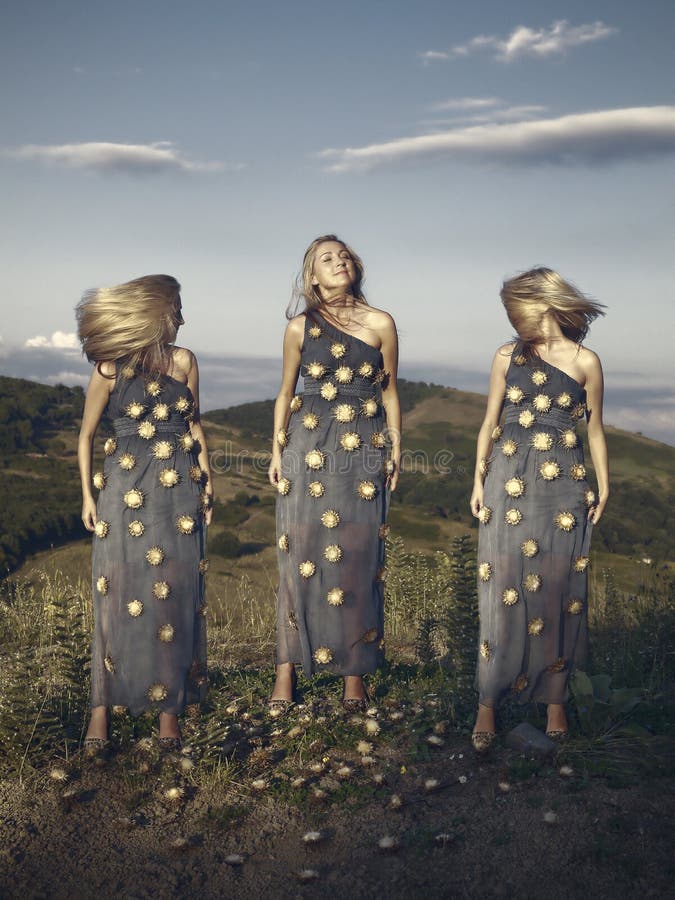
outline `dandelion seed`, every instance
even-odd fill
[[[392,810],[396,810],[400,809],[403,805],[403,801],[399,794],[393,794],[390,799],[389,806]]]
[[[378,410],[378,402],[373,398],[368,398],[362,401],[362,405],[361,407],[363,415],[368,418],[372,418],[377,414]]]
[[[349,766],[345,765],[339,768],[336,773],[340,777],[346,779],[350,778],[353,773],[353,769]]]
[[[340,517],[337,511],[332,509],[324,511],[321,517],[321,521],[325,528],[334,528],[338,526],[340,522]]]
[[[226,864],[234,867],[242,865],[245,861],[245,857],[239,854],[228,854],[224,860]]]
[[[159,440],[154,443],[151,452],[154,459],[159,460],[167,460],[172,456],[174,448],[171,442],[166,440]]]
[[[373,752],[373,744],[369,742],[360,740],[356,746],[357,753],[361,755],[367,755]]]
[[[179,472],[173,468],[163,468],[159,474],[159,481],[162,486],[166,488],[170,488],[178,484],[180,480]]]
[[[498,782],[498,787],[500,791],[504,793],[508,793],[511,789],[511,785],[509,782],[505,781],[502,781]]]
[[[591,490],[585,491],[584,500],[586,507],[593,507],[596,503],[596,498],[595,493]]]
[[[366,721],[364,726],[365,730],[368,735],[375,736],[380,733],[381,729],[377,721],[369,717]]]
[[[334,371],[334,376],[337,382],[344,385],[349,384],[353,381],[353,371],[350,367],[346,366],[340,366]]]
[[[317,325],[313,325],[308,329],[308,333],[311,338],[315,340],[319,338],[322,334],[322,329]]]
[[[167,599],[171,591],[171,587],[169,583],[165,581],[158,581],[153,584],[152,592],[154,596],[158,599],[163,600]]]
[[[280,429],[277,433],[276,437],[277,443],[280,448],[284,448],[287,446],[289,438],[288,433],[285,429]]]
[[[139,488],[134,488],[124,493],[124,501],[127,507],[131,509],[138,509],[142,507],[144,502],[144,494]]]
[[[68,782],[69,776],[66,770],[60,767],[55,767],[50,770],[50,778],[57,782],[63,783]]]
[[[193,770],[195,765],[194,761],[188,757],[182,756],[179,763],[179,766],[182,772],[186,773],[186,774]]]
[[[539,470],[540,474],[545,481],[552,481],[560,476],[561,469],[558,463],[554,460],[548,460],[541,465]]]
[[[443,747],[445,743],[442,738],[435,734],[432,734],[427,736],[426,740],[429,745],[436,747]]]
[[[481,459],[479,463],[479,473],[484,479],[487,475],[488,471],[488,463],[485,459]]]
[[[168,623],[160,626],[157,632],[157,636],[160,641],[166,643],[171,643],[174,639],[175,631],[174,626]]]
[[[538,451],[550,451],[553,445],[553,438],[549,433],[541,431],[532,435],[531,444],[534,449]]]
[[[312,788],[312,794],[313,798],[318,801],[322,801],[326,799],[328,795],[326,791],[322,789],[318,788]]]
[[[480,648],[480,655],[484,660],[489,661],[492,655],[492,645],[486,640],[481,643]]]
[[[297,776],[291,780],[291,785],[294,789],[298,789],[306,784],[306,779],[302,776]]]
[[[458,782],[461,784],[466,784],[468,780],[467,776],[463,775],[458,776]]]
[[[162,702],[168,695],[168,690],[164,684],[156,683],[151,685],[147,692],[148,698],[153,702]]]
[[[285,552],[289,552],[289,537],[287,533],[282,533],[278,540],[278,546],[281,551]]]
[[[580,573],[585,571],[588,567],[590,561],[589,557],[582,556],[576,557],[573,563],[573,567],[574,571]]]
[[[310,845],[315,845],[322,841],[324,837],[323,833],[319,831],[309,831],[304,834],[302,839],[305,844]]]
[[[191,408],[191,402],[186,396],[182,396],[177,399],[174,404],[174,408],[181,414],[186,414],[190,412]]]
[[[572,404],[572,396],[567,392],[562,392],[556,397],[555,401],[558,406],[562,409],[568,409]]]
[[[550,824],[552,825],[557,823],[558,817],[556,813],[551,810],[549,810],[543,813],[543,820],[546,824]]]
[[[583,402],[576,405],[571,413],[572,418],[579,419],[583,418],[586,412],[586,406]]]
[[[389,717],[391,721],[399,721],[403,720],[405,716],[403,712],[399,710],[395,710],[389,713]]]
[[[518,447],[517,442],[511,439],[507,439],[503,444],[501,448],[502,452],[505,456],[510,458],[516,454]]]
[[[164,795],[165,799],[173,802],[177,802],[182,800],[185,794],[185,792],[183,788],[179,786],[175,786],[169,788],[164,791]]]
[[[266,790],[268,786],[268,782],[262,778],[252,780],[251,784],[251,788],[255,791],[260,792]]]
[[[358,369],[358,373],[361,377],[366,378],[371,378],[373,375],[375,370],[372,364],[368,362],[363,362]]]
[[[156,380],[151,380],[146,383],[145,390],[150,396],[154,397],[158,396],[161,392],[162,388],[160,382]]]
[[[96,587],[98,591],[101,595],[106,595],[108,591],[109,585],[108,579],[104,576],[100,576],[96,582]]]
[[[202,484],[205,478],[205,474],[202,470],[199,465],[194,465],[189,467],[189,476],[192,481],[198,484]]]
[[[433,778],[430,778],[425,780],[424,784],[424,788],[427,793],[431,793],[438,789],[439,785],[440,784],[438,780]]]
[[[384,785],[386,782],[386,778],[382,773],[378,772],[373,774],[373,781],[375,785],[380,786]]]
[[[314,869],[303,869],[297,872],[297,877],[300,882],[305,883],[313,881],[319,879],[319,872]]]
[[[378,846],[380,850],[387,852],[392,852],[397,850],[399,846],[399,843],[396,837],[390,835],[386,835],[381,838],[378,842]]]

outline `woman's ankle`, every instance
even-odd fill
[[[362,676],[346,676],[344,679],[344,690],[343,699],[367,700],[367,694]]]

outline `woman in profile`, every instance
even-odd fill
[[[150,708],[159,711],[159,746],[172,750],[180,745],[178,717],[186,705],[201,701],[206,686],[204,576],[204,531],[211,518],[212,486],[206,442],[200,421],[197,360],[189,350],[173,345],[179,328],[183,323],[179,283],[169,275],[145,276],[121,285],[86,292],[77,309],[78,332],[85,354],[95,365],[87,391],[78,450],[83,499],[82,516],[85,527],[94,534],[92,556],[94,624],[91,673],[91,716],[84,747],[92,755],[108,747],[108,708],[123,705],[135,716]],[[104,442],[104,468],[92,475],[92,446],[97,427],[104,413],[111,421],[115,433]],[[95,501],[92,484],[99,492]]]
[[[547,704],[547,734],[556,740],[566,737],[568,728],[565,710],[570,672],[584,661],[587,644],[587,576],[592,526],[600,520],[609,495],[608,459],[602,418],[603,382],[601,363],[595,353],[581,344],[592,321],[602,313],[602,305],[586,298],[555,271],[538,267],[505,282],[500,295],[518,339],[499,348],[493,359],[486,415],[478,435],[476,469],[470,510],[479,519],[478,576],[480,627],[477,679],[479,706],[472,741],[477,752],[487,751],[495,736],[495,708],[508,693],[522,702],[532,699]],[[582,442],[575,426],[585,417],[588,424],[588,440],[598,486],[598,497],[587,484]],[[504,425],[498,424],[505,406]]]
[[[329,671],[344,677],[343,703],[347,710],[361,710],[367,702],[363,676],[376,670],[383,658],[383,606],[384,552],[388,492],[395,490],[399,472],[401,416],[397,388],[398,342],[392,316],[367,304],[362,290],[363,262],[347,245],[332,234],[314,239],[305,254],[297,291],[306,308],[290,319],[284,336],[282,384],[275,404],[273,449],[268,479],[277,489],[277,531],[280,580],[277,613],[276,679],[269,706],[271,716],[283,714],[294,700],[295,665],[300,663],[306,676],[316,671]],[[295,394],[299,374],[304,378],[304,392]],[[386,460],[385,417],[391,456]]]

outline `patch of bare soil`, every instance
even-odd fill
[[[170,757],[140,776],[133,751],[125,751],[104,766],[76,765],[66,783],[45,779],[41,786],[23,787],[8,779],[0,787],[0,896],[8,898],[317,898],[519,898],[662,898],[672,893],[672,802],[658,778],[614,790],[602,779],[585,780],[575,773],[564,777],[556,764],[533,763],[500,746],[487,760],[477,760],[464,738],[453,736],[426,761],[392,768],[383,785],[359,783],[350,792],[328,778],[328,800],[298,802],[273,789],[255,794],[250,785],[212,776],[177,800],[166,799],[167,771],[181,762]],[[309,846],[302,838],[309,831],[320,832],[320,840]],[[384,837],[393,839],[391,850],[378,846]],[[392,795],[399,795],[403,805],[393,810]]]

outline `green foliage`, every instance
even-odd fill
[[[241,553],[242,549],[242,545],[239,539],[235,533],[226,529],[214,536],[209,538],[209,552],[214,555],[229,559],[237,558]]]

